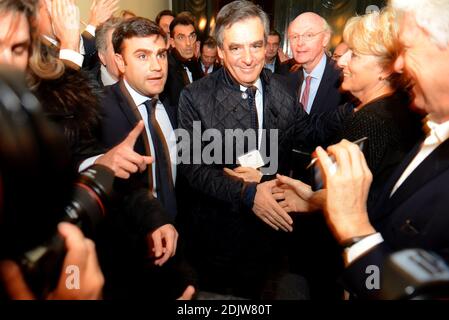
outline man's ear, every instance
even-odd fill
[[[102,52],[98,51],[98,56],[102,65],[106,66],[106,60],[105,56]]]
[[[331,37],[331,33],[330,32],[326,32],[324,33],[323,42],[323,46],[324,48],[328,48],[328,46],[330,42]]]
[[[174,48],[175,46],[174,40],[170,35],[169,40],[169,45]]]
[[[121,74],[125,74],[126,64],[122,55],[116,53],[115,55],[115,59],[118,69],[119,70]]]
[[[217,53],[221,61],[222,60],[224,59],[224,53],[222,49],[218,46],[217,47]]]

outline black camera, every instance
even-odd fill
[[[311,178],[311,186],[313,191],[321,190],[324,186],[324,183],[322,175],[321,169],[318,163],[317,158],[313,158],[312,160],[306,169],[309,170]],[[332,163],[330,164],[329,171],[334,174],[337,170],[337,164],[334,156],[330,155],[329,157]],[[357,140],[352,143],[358,145],[361,151],[363,151],[365,144],[368,139],[367,136]]]
[[[94,237],[98,226],[104,217],[115,179],[113,171],[101,165],[94,165],[78,175],[71,162],[62,131],[45,117],[36,98],[27,90],[22,72],[0,65],[0,259],[12,259],[18,262],[29,286],[36,296],[42,298],[55,288],[60,275],[65,253],[65,243],[57,232],[57,224],[62,221],[67,221],[78,225],[87,237]]]
[[[114,177],[113,171],[106,167],[101,165],[94,165],[81,173],[74,185],[74,194],[72,199],[68,205],[64,208],[65,215],[60,221],[69,222],[78,226],[83,232],[86,237],[95,238],[98,227],[105,216],[109,198],[112,193]],[[63,264],[66,251],[64,241],[58,233],[55,233],[50,240],[33,248],[14,258],[19,264],[30,288],[36,295],[42,298],[56,288]]]

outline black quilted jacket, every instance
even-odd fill
[[[181,95],[178,112],[179,127],[188,131],[191,137],[200,133],[193,131],[193,121],[201,121],[201,134],[208,129],[218,129],[221,133],[223,138],[222,159],[225,160],[225,154],[229,154],[231,150],[224,150],[224,133],[226,129],[240,129],[244,131],[251,128],[251,115],[247,100],[243,98],[238,84],[234,82],[227,72],[223,69],[206,78],[196,82],[186,88]],[[299,144],[312,144],[320,136],[309,123],[309,117],[287,91],[282,82],[283,78],[268,71],[264,70],[261,76],[264,93],[264,106],[263,129],[278,129],[278,154],[279,172],[288,173],[289,164],[288,157],[292,148]],[[187,177],[191,186],[201,192],[207,197],[226,202],[234,208],[238,209],[245,184],[240,181],[235,181],[223,175],[223,167],[236,168],[236,141],[233,142],[233,162],[226,165],[216,164],[212,165],[200,164],[181,164],[180,169],[181,173]],[[202,142],[202,150],[208,144]],[[269,134],[266,135],[269,141]]]
[[[220,265],[226,264],[223,259],[232,259],[236,252],[256,254],[266,248],[261,242],[264,237],[271,233],[270,229],[251,212],[252,199],[249,206],[246,198],[248,189],[256,187],[224,175],[223,170],[225,166],[231,168],[236,168],[235,153],[236,145],[234,140],[233,149],[233,162],[229,164],[182,164],[178,167],[181,175],[188,180],[188,190],[181,190],[187,200],[180,205],[185,224],[192,232],[190,236],[196,237],[196,251],[201,253],[203,260],[207,252],[212,253],[210,259],[220,259]],[[181,94],[178,111],[179,128],[187,130],[191,137],[212,128],[218,129],[224,138],[224,129],[239,129],[246,130],[251,128],[251,117],[247,100],[243,98],[240,89],[224,68],[186,87]],[[315,145],[321,133],[309,124],[309,117],[284,87],[284,79],[277,75],[272,75],[270,71],[264,70],[261,75],[263,87],[264,108],[263,129],[278,129],[278,152],[279,172],[288,174],[290,150],[299,144],[310,144]],[[193,121],[201,121],[201,132],[193,132]],[[222,155],[223,159],[230,150],[223,150]],[[191,145],[191,159],[195,151]],[[202,148],[208,145],[203,141]],[[198,245],[204,249],[199,251]]]

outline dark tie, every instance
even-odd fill
[[[310,91],[311,80],[312,78],[311,76],[307,76],[306,79],[306,86],[302,96],[301,101],[300,101],[303,106],[304,110],[307,111],[307,107],[309,99]]]
[[[154,158],[156,185],[156,191],[157,197],[173,219],[176,216],[177,210],[176,200],[172,175],[170,156],[168,147],[165,138],[159,125],[156,119],[156,108],[158,100],[154,97],[152,100],[148,100],[144,103],[146,107],[148,115],[148,125],[154,149]]]
[[[250,109],[251,115],[251,128],[255,131],[256,135],[256,149],[258,149],[258,131],[259,127],[258,122],[258,118],[256,102],[256,97],[257,87],[253,86],[247,88],[246,92],[248,95],[248,101]]]

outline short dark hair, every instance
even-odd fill
[[[170,10],[164,10],[160,12],[159,12],[155,19],[156,24],[158,24],[159,26],[160,21],[163,16],[172,16],[174,19],[175,17],[174,13]]]
[[[279,32],[275,30],[271,30],[268,35],[271,36],[277,36],[279,38],[279,42],[283,41],[282,40],[282,38]]]
[[[121,54],[123,48],[122,47],[124,40],[136,37],[140,38],[147,37],[155,35],[163,38],[165,43],[167,43],[166,36],[165,32],[154,22],[148,19],[140,17],[136,17],[128,20],[123,21],[115,30],[112,37],[112,41],[115,53]]]
[[[174,35],[174,30],[177,25],[182,25],[187,26],[192,25],[195,29],[196,32],[195,23],[195,22],[186,15],[182,14],[184,15],[179,15],[175,17],[175,19],[171,22],[170,27],[170,35],[173,39]]]
[[[209,36],[206,40],[201,43],[201,52],[204,46],[205,46],[209,48],[214,49],[217,47],[217,43],[215,39],[213,37]]]

